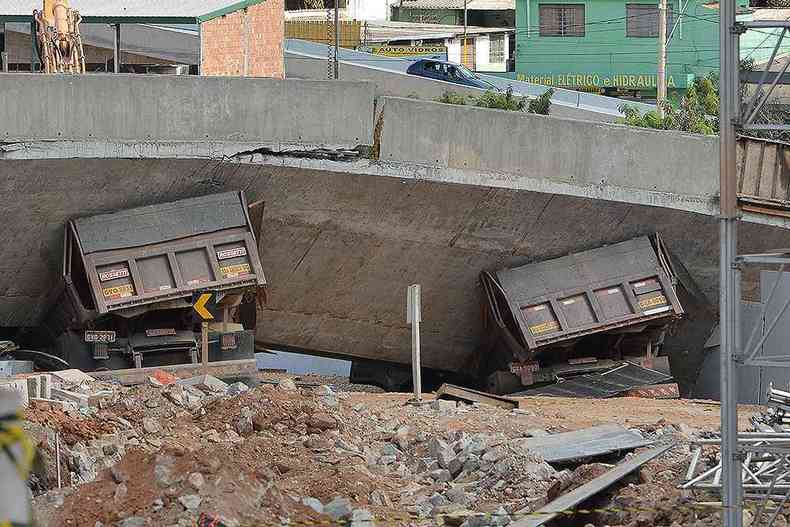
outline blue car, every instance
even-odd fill
[[[477,88],[499,91],[497,87],[479,77],[474,73],[463,65],[428,59],[420,59],[409,66],[407,70],[407,74],[429,78]]]

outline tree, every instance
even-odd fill
[[[544,93],[530,101],[527,110],[530,113],[545,115],[549,115],[551,106],[551,99],[556,91],[552,88],[548,88]]]
[[[634,106],[626,104],[622,105],[618,108],[625,116],[617,121],[622,124],[647,128],[673,130],[679,130],[707,135],[718,134],[718,109],[719,105],[718,86],[718,78],[713,75],[696,79],[679,101],[666,100],[663,105],[664,113],[663,120],[656,111],[649,111],[643,114]]]
[[[633,126],[657,129],[678,130],[707,135],[719,134],[719,78],[717,73],[710,73],[706,77],[698,78],[688,87],[684,95],[678,100],[667,101],[664,105],[665,116],[662,120],[655,111],[649,111],[643,114],[634,106],[625,104],[617,108],[625,115],[617,122]],[[790,121],[790,109],[786,106],[778,105],[775,100],[766,103],[756,117],[756,122],[783,123]],[[790,133],[779,131],[753,131],[749,134],[759,137],[786,141],[790,140]],[[746,101],[750,92],[747,85],[741,84],[741,98]],[[753,61],[741,61],[741,70],[753,69]]]

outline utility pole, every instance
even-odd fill
[[[339,79],[339,60],[338,56],[339,52],[339,11],[338,7],[339,3],[339,0],[334,0],[334,37],[335,41],[334,58],[334,79],[337,80]]]
[[[667,0],[659,0],[658,48],[658,60],[657,83],[657,110],[658,114],[662,119],[664,116],[664,106],[667,97],[666,84],[666,55],[667,33]]]
[[[463,10],[464,25],[463,42],[462,51],[461,64],[464,64],[464,58],[467,57],[468,50],[467,48],[468,44],[467,35],[467,8],[468,0],[464,0],[464,12]]]

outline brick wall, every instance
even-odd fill
[[[201,24],[201,46],[202,58],[201,71],[203,75],[247,76],[284,78],[283,50],[284,42],[284,0],[265,0],[264,2],[206,22]]]

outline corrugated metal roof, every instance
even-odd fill
[[[790,217],[790,144],[784,142],[750,138],[741,138],[738,143],[738,195],[742,208],[753,212]]]
[[[181,0],[177,2],[157,0],[127,0],[123,2],[102,0],[76,0],[71,4],[81,15],[86,23],[130,19],[140,22],[147,22],[172,23],[194,21],[204,21],[267,1],[263,0]],[[32,18],[33,9],[42,9],[42,0],[0,0],[0,21],[25,21]]]
[[[405,8],[422,9],[464,9],[464,0],[403,0],[399,7]],[[515,10],[515,0],[468,0],[467,5],[467,10]]]

